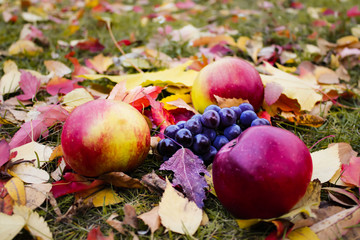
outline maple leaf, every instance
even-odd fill
[[[354,185],[358,187],[360,187],[360,157],[352,157],[349,162],[349,164],[343,164],[342,167],[343,175],[342,173],[341,179],[346,183]]]
[[[40,87],[41,81],[30,73],[26,71],[21,70],[21,75],[20,79],[21,79],[19,83],[20,87],[24,93],[24,94],[17,96],[17,100],[18,99],[22,101],[33,99],[38,91]]]
[[[198,207],[202,208],[204,205],[203,201],[206,197],[204,188],[208,187],[205,177],[199,174],[204,174],[209,175],[202,160],[197,156],[189,149],[185,148],[181,148],[167,161],[160,166],[160,170],[170,170],[174,172],[174,177],[173,184],[177,185],[181,185],[185,193],[188,198],[196,203]]]
[[[32,141],[36,141],[41,135],[45,137],[48,135],[48,130],[46,125],[40,120],[35,120],[24,123],[21,127],[15,134],[11,140],[9,144],[11,149],[22,145],[28,143]]]
[[[5,163],[9,161],[10,153],[10,147],[8,143],[7,143],[5,139],[4,139],[0,141],[0,167],[5,164]]]

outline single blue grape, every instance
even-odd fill
[[[222,128],[224,128],[231,125],[236,123],[237,117],[235,111],[230,108],[223,108],[217,113],[219,113],[220,119],[220,125],[218,125]]]
[[[246,110],[244,111],[243,111],[240,117],[240,124],[246,127],[249,127],[251,125],[252,121],[258,118],[255,112],[251,110]]]
[[[175,124],[181,129],[184,128],[186,121],[180,121]]]
[[[208,152],[202,155],[201,154],[201,159],[202,157],[203,161],[206,166],[210,165],[213,161],[214,158],[218,151],[214,146],[210,146],[210,148]]]
[[[239,125],[235,124],[232,125],[224,129],[224,136],[229,140],[231,140],[236,138],[240,135],[242,131]]]
[[[168,138],[166,138],[161,140],[160,140],[157,146],[157,149],[160,155],[161,154],[163,156],[170,157],[177,151],[179,147],[178,146],[174,141]]]
[[[229,108],[233,109],[231,110],[234,110],[237,116],[237,121],[239,119],[242,112],[242,111],[239,107],[233,106]]]
[[[210,105],[206,107],[204,111],[205,112],[209,110],[215,110],[217,113],[221,108],[219,106],[215,105]]]
[[[180,130],[180,127],[176,125],[169,125],[169,126],[165,128],[164,133],[165,137],[173,139],[175,139],[175,135],[178,130]]]
[[[251,127],[255,126],[270,125],[270,122],[266,119],[260,118],[256,118],[258,119],[253,120],[251,124]]]
[[[192,119],[188,119],[190,120],[186,121],[185,126],[186,129],[190,130],[193,135],[194,135],[198,134],[202,132],[202,124],[200,120]]]
[[[201,121],[203,125],[209,128],[211,128],[213,129],[218,127],[220,123],[220,117],[218,113],[214,110],[209,110],[205,112],[204,112],[201,118]]]
[[[203,128],[202,134],[203,134],[212,142],[213,142],[217,135],[216,131],[217,130],[213,129],[210,128],[204,127]]]
[[[254,111],[254,110],[253,106],[249,103],[243,103],[239,105],[239,107],[241,110],[243,112],[247,110],[251,110]]]
[[[211,145],[211,141],[203,134],[197,134],[196,136],[195,134],[194,141],[192,147],[192,148],[196,154],[204,154],[209,151]]]
[[[202,120],[200,120],[202,115],[200,114],[196,114],[192,116],[191,119],[193,119],[201,121]]]
[[[218,135],[215,139],[213,143],[213,146],[219,151],[221,148],[222,147],[227,143],[230,141],[223,135]]]
[[[190,130],[189,130],[185,128],[178,130],[177,133],[175,135],[175,141],[179,144],[183,146],[184,148],[188,148],[192,145],[193,141],[193,136]]]

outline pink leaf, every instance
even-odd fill
[[[190,0],[186,0],[185,2],[178,2],[175,4],[177,8],[182,9],[189,9],[194,7],[195,5],[195,3],[194,2]]]
[[[91,182],[89,180],[82,176],[75,173],[74,173],[69,172],[65,173],[62,180],[54,182],[53,185],[51,192],[52,192],[55,198],[65,195],[81,191],[90,189],[98,186],[104,184],[104,181],[100,180],[95,180]]]
[[[205,167],[202,160],[197,156],[189,149],[185,148],[181,148],[168,160],[163,163],[160,167],[160,170],[170,170],[174,172],[174,177],[173,184],[177,185],[181,185],[185,193],[188,198],[196,203],[198,207],[202,208],[204,205],[203,201],[206,197],[204,188],[208,186],[204,176],[199,174],[209,174]]]
[[[4,139],[0,141],[0,167],[5,164],[5,163],[9,161],[10,155],[10,147],[8,143],[7,143],[5,139]]]
[[[355,6],[353,7],[347,11],[347,16],[350,17],[355,17],[360,16],[360,13],[359,6]]]
[[[61,94],[66,94],[73,90],[74,89],[74,85],[72,81],[67,79],[58,77],[53,77],[47,84],[46,89],[48,93],[54,96],[60,93]]]
[[[37,112],[38,111],[42,113],[38,116],[37,120],[41,120],[47,127],[49,127],[58,122],[64,122],[67,118],[69,116],[69,112],[63,108],[59,105],[49,105],[45,106],[41,106],[36,108]]]
[[[21,95],[17,96],[17,100],[18,99],[22,101],[28,100],[34,98],[40,87],[41,81],[34,76],[30,73],[26,71],[21,70],[21,75],[19,84],[21,89],[24,93]]]
[[[275,103],[279,98],[284,89],[283,88],[280,84],[273,82],[266,84],[265,90],[264,93],[264,99],[265,101],[269,106]]]
[[[15,134],[11,140],[9,144],[10,148],[12,149],[19,146],[23,145],[32,141],[36,141],[42,134],[45,138],[48,134],[48,131],[46,125],[40,120],[35,120],[24,123],[21,127]]]
[[[341,179],[346,183],[354,185],[358,187],[360,187],[360,157],[352,157],[349,162],[349,164],[343,164],[342,167],[343,175],[342,173]]]

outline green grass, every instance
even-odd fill
[[[289,0],[282,6],[278,5],[278,1],[271,1],[275,7],[269,10],[262,10],[256,7],[261,1],[232,0],[225,4],[215,0],[210,6],[208,1],[202,0],[196,2],[207,7],[206,11],[189,14],[189,21],[177,21],[165,23],[176,29],[191,24],[199,28],[205,28],[209,23],[208,18],[214,24],[231,28],[238,31],[234,38],[241,36],[251,36],[258,32],[262,32],[265,46],[273,44],[283,45],[288,44],[297,44],[302,47],[306,44],[316,44],[314,40],[307,39],[308,35],[317,30],[318,36],[335,43],[338,38],[351,34],[351,28],[360,23],[360,18],[350,19],[345,17],[347,9],[357,4],[359,0],[337,1],[333,0],[301,1],[307,7],[294,14],[286,10]],[[138,214],[148,211],[160,201],[160,196],[143,189],[115,189],[124,201],[116,205],[96,208],[92,208],[75,216],[70,223],[55,223],[56,215],[50,203],[46,203],[36,210],[47,220],[55,239],[85,239],[91,227],[100,226],[103,233],[109,233],[111,227],[104,222],[113,212],[120,214],[119,221],[124,217],[123,207],[126,203],[134,206]],[[67,20],[62,24],[55,24],[47,22],[36,24],[49,39],[50,47],[44,48],[44,52],[35,57],[15,56],[0,56],[0,67],[7,60],[11,59],[16,62],[19,68],[32,69],[47,74],[43,61],[51,58],[51,52],[59,53],[59,60],[71,66],[70,62],[64,57],[71,49],[58,47],[57,40],[68,41],[82,39],[86,36],[97,38],[106,47],[103,53],[111,55],[121,55],[114,45],[105,26],[97,21],[90,9],[86,9],[83,17],[79,22],[80,30],[71,36],[64,35],[68,26]],[[297,135],[310,147],[320,140],[324,139],[315,145],[311,151],[319,150],[327,147],[329,143],[344,142],[350,143],[355,151],[360,152],[359,113],[360,103],[358,95],[350,100],[340,98],[339,102],[350,108],[333,106],[324,126],[317,128],[298,126],[278,120],[274,122],[278,126],[291,130]],[[193,237],[165,231],[163,227],[154,233],[154,239],[261,239],[275,228],[269,224],[263,224],[254,229],[246,230],[241,230],[237,225],[234,218],[226,211],[215,197],[208,192],[204,208],[209,218],[209,223],[205,226],[201,226]],[[156,33],[159,27],[165,27],[164,23],[150,21],[145,25],[141,23],[141,17],[152,12],[153,5],[162,3],[160,1],[150,1],[149,6],[145,7],[143,14],[133,12],[117,15],[105,13],[99,15],[112,18],[112,30],[117,40],[128,39],[132,33],[137,41],[133,46],[124,47],[125,52],[130,52],[132,47],[141,46],[149,42]],[[12,43],[17,41],[21,30],[25,23],[20,17],[16,23],[6,23],[0,19],[0,51],[6,51]],[[308,7],[319,8],[328,7],[340,12],[339,17],[329,16],[320,16],[331,24],[341,21],[333,30],[327,28],[313,27],[307,11]],[[159,50],[174,58],[190,57],[197,53],[198,49],[192,47],[187,43],[180,44],[169,39],[166,43],[158,46]],[[162,162],[154,156],[149,156],[145,163],[130,175],[139,178],[153,170],[162,175],[168,174],[157,170]],[[231,10],[236,8],[258,10],[259,14],[247,16],[237,22],[233,22],[229,14]],[[50,137],[43,142],[55,147],[60,141],[61,126],[54,126],[50,131]],[[74,197],[70,195],[57,199],[61,212],[65,213],[74,201]],[[10,138],[20,126],[2,125],[0,132],[0,137]],[[277,35],[272,28],[284,25],[297,39],[291,39]],[[349,71],[352,77],[351,83],[353,88],[359,88],[357,84],[360,78],[360,67],[356,66]],[[96,55],[88,52],[72,49],[76,52],[75,56],[83,65],[85,59]],[[299,62],[306,60],[315,60],[299,51]],[[27,239],[31,238],[25,230],[15,239]],[[132,236],[124,236],[116,233],[115,239],[132,239]],[[58,5],[62,7],[72,5],[72,1],[64,1]],[[151,239],[150,234],[139,235],[140,239]],[[251,59],[239,51],[234,54]],[[134,4],[138,1],[122,1],[128,4]],[[140,230],[146,230],[146,226],[142,225]],[[5,99],[14,95],[4,95]],[[0,76],[4,73],[1,68]],[[54,164],[49,169],[55,168]]]

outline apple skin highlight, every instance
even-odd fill
[[[75,171],[83,176],[95,177],[107,172],[118,171],[131,171],[140,165],[146,157],[150,148],[150,131],[147,123],[143,116],[134,108],[130,104],[112,100],[100,99],[88,102],[76,108],[70,115],[66,121],[63,128],[61,139],[65,162]]]
[[[270,126],[255,126],[244,131],[240,137],[226,144],[216,155],[213,164],[213,176],[214,188],[219,200],[227,210],[237,218],[242,219],[251,219],[258,218],[265,219],[278,217],[288,212],[304,195],[311,180],[313,166],[311,156],[309,151],[305,144],[295,135],[291,132],[286,130]]]
[[[191,94],[193,104],[196,110],[202,113],[206,107],[212,104],[216,104],[216,100],[215,95],[224,98],[234,98],[248,100],[253,106],[255,110],[258,110],[262,105],[264,98],[264,88],[259,74],[255,68],[249,63],[239,58],[227,57],[211,63],[202,69],[193,84]]]

